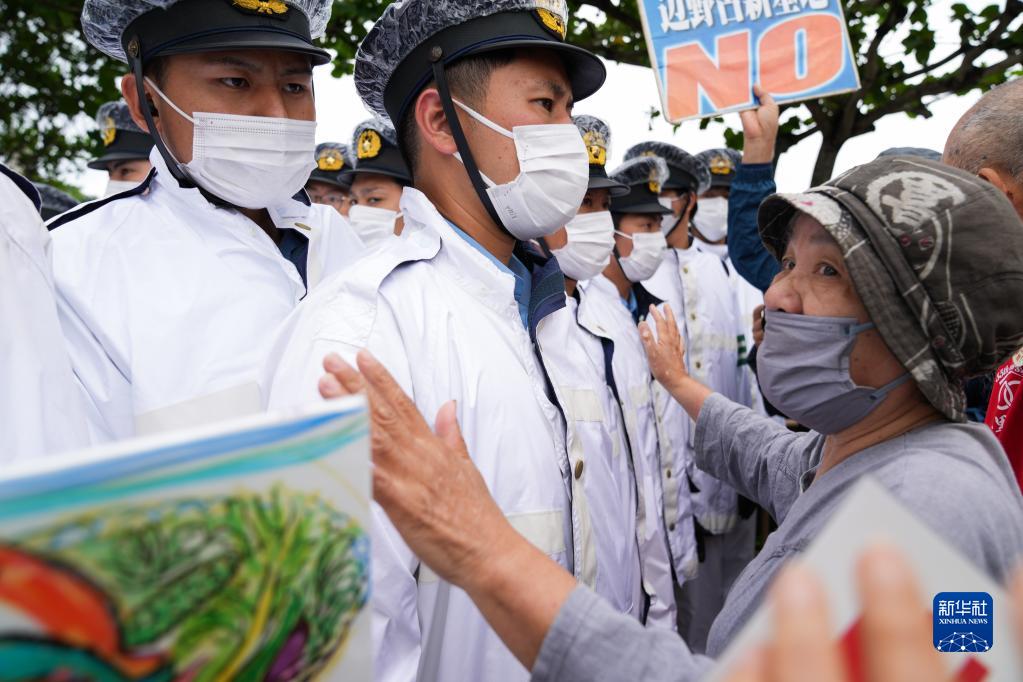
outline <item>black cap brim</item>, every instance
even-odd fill
[[[611,197],[619,197],[627,195],[630,191],[628,186],[622,183],[616,182],[608,178],[604,178],[591,176],[588,185],[588,189],[592,190],[597,189],[609,189]]]
[[[233,50],[278,50],[303,54],[310,57],[313,66],[323,65],[331,61],[331,56],[327,51],[313,46],[300,37],[281,33],[254,30],[228,33],[222,33],[194,38],[181,42],[166,50],[159,51],[155,56],[191,53]]]
[[[401,184],[408,186],[412,184],[411,178],[407,175],[405,175],[400,172],[389,169],[368,167],[362,168],[356,168],[345,172],[346,176],[350,178],[353,184],[356,177],[361,174],[368,174],[383,176],[391,178],[397,181]]]
[[[612,206],[612,212],[618,214],[650,214],[667,215],[673,213],[658,202],[648,202],[628,206],[620,207]]]
[[[310,182],[318,182],[338,187],[345,190],[350,190],[351,185],[351,181],[344,171],[338,172],[326,172],[315,170],[311,173],[309,180],[306,182],[307,186]]]
[[[99,157],[87,163],[88,168],[96,170],[108,170],[107,166],[111,163],[120,161],[139,160],[149,161],[149,153],[136,153],[125,151],[123,152],[112,152]]]

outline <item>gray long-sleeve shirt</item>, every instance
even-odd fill
[[[803,551],[820,532],[855,483],[863,476],[871,475],[963,555],[1003,583],[1023,556],[1023,501],[1001,447],[986,426],[974,424],[935,423],[857,453],[814,481],[825,439],[819,434],[796,434],[716,394],[707,399],[696,425],[695,464],[768,509],[780,525],[769,538],[761,552],[739,577],[710,633],[707,657],[693,655],[674,633],[647,631],[637,623],[616,613],[585,587],[577,588],[563,607],[547,635],[533,671],[533,680],[572,682],[635,679],[653,682],[695,680],[705,674],[763,601],[769,585],[786,560]]]

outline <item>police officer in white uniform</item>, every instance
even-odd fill
[[[703,151],[696,157],[707,165],[711,175],[710,187],[699,196],[699,212],[692,222],[692,229],[699,249],[718,256],[725,265],[731,286],[737,300],[737,319],[739,338],[739,364],[747,368],[741,375],[747,387],[739,389],[750,394],[753,407],[763,414],[766,412],[756,379],[748,363],[748,356],[753,344],[753,315],[757,308],[763,304],[763,293],[738,274],[729,257],[727,241],[728,215],[728,204],[732,182],[742,158],[739,152],[725,147]]]
[[[364,248],[334,209],[311,203],[302,189],[314,165],[315,133],[312,67],[329,61],[328,53],[313,44],[329,19],[330,0],[292,0],[270,3],[188,0],[86,0],[81,17],[85,34],[95,47],[129,64],[130,73],[122,79],[122,91],[135,120],[148,128],[156,145],[151,176],[136,188],[77,208],[49,224],[54,231],[54,266],[62,324],[69,343],[74,370],[86,394],[94,441],[106,440],[188,426],[258,410],[263,400],[257,381],[276,328],[320,279],[355,259]]]
[[[0,434],[0,462],[6,465],[84,446],[88,441],[84,410],[73,377],[67,352],[58,322],[51,263],[51,240],[39,213],[41,201],[37,190],[29,181],[0,164],[0,324],[0,411],[4,416]]]
[[[134,122],[127,104],[121,100],[103,103],[96,112],[96,121],[99,140],[102,146],[98,155],[87,164],[89,168],[108,172],[108,183],[104,194],[104,198],[132,189],[146,179],[152,167],[149,158],[154,146],[152,137]]]
[[[653,278],[643,284],[648,291],[670,302],[685,333],[687,365],[691,374],[735,402],[750,406],[751,396],[745,366],[740,365],[738,309],[725,266],[718,257],[701,250],[690,233],[692,216],[698,214],[697,197],[710,187],[710,172],[705,163],[676,146],[655,141],[636,145],[626,153],[626,158],[639,158],[646,154],[656,154],[665,160],[671,173],[660,194],[672,206],[674,223],[665,226],[669,250],[664,263]],[[710,626],[724,602],[725,595],[737,574],[727,556],[737,554],[737,545],[743,548],[738,564],[752,558],[752,519],[742,519],[742,514],[753,510],[741,506],[736,491],[692,465],[693,430],[693,423],[686,417],[689,438],[671,451],[672,467],[665,467],[664,482],[667,498],[669,487],[691,486],[700,565],[696,574],[681,586],[679,601],[680,632],[695,653],[703,653]],[[726,543],[722,538],[738,528],[740,537]]]
[[[325,142],[317,145],[315,155],[316,167],[312,172],[305,187],[310,199],[315,203],[331,206],[343,216],[347,217],[351,203],[351,178],[347,171],[351,170],[352,163],[348,145],[334,142]]]
[[[389,241],[403,232],[404,224],[400,214],[400,202],[404,187],[412,185],[412,178],[406,162],[398,146],[397,133],[389,122],[379,117],[375,117],[358,125],[353,134],[352,147],[356,158],[354,166],[346,173],[352,187],[352,206],[349,217],[352,227],[367,246]]]
[[[659,443],[651,394],[651,377],[635,321],[613,283],[601,273],[611,269],[610,261],[616,245],[615,220],[611,213],[612,198],[628,195],[631,187],[609,178],[606,171],[611,135],[606,123],[592,116],[573,117],[587,147],[590,172],[589,188],[577,215],[564,229],[545,239],[546,245],[552,249],[566,278],[566,290],[572,298],[578,300],[577,317],[580,326],[602,342],[598,347],[602,351],[595,361],[604,365],[613,410],[622,423],[623,450],[629,454],[631,466],[622,472],[635,489],[636,500],[631,509],[623,510],[623,515],[633,519],[641,563],[641,573],[646,601],[642,621],[649,626],[676,629],[676,610],[669,554],[661,509],[663,502],[659,474]],[[626,290],[632,292],[629,282],[621,275]],[[622,274],[617,264],[613,271]]]
[[[602,398],[608,387],[594,383],[589,362],[556,260],[538,257],[525,244],[558,230],[574,217],[588,188],[587,152],[570,116],[571,103],[589,96],[603,84],[605,68],[594,55],[565,43],[568,8],[563,1],[539,0],[411,0],[390,5],[360,48],[355,70],[356,84],[369,109],[394,121],[416,184],[403,193],[401,209],[409,235],[373,253],[317,290],[291,321],[291,338],[283,338],[271,390],[272,407],[316,398],[323,356],[334,350],[350,360],[360,348],[368,348],[390,369],[430,419],[451,400],[475,461],[500,506],[523,535],[586,583],[594,586],[620,610],[633,610],[632,591],[620,591],[621,578],[605,563],[616,559],[603,551],[597,524],[618,522],[597,515],[608,506],[590,498],[607,465],[610,441],[591,451],[589,444],[607,437]],[[374,540],[374,606],[378,644],[376,677],[380,680],[527,680],[528,674],[496,636],[465,593],[442,583],[413,556],[381,512]],[[636,538],[618,538],[623,549]]]

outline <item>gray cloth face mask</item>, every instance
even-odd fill
[[[890,392],[911,378],[908,372],[880,389],[858,386],[850,376],[850,357],[858,335],[875,327],[873,323],[858,324],[855,318],[822,317],[767,311],[764,340],[757,354],[757,372],[764,397],[786,416],[819,433],[826,435],[838,433],[859,422],[877,408]]]

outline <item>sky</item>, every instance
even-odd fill
[[[712,124],[705,130],[699,130],[699,121],[685,121],[677,131],[660,117],[651,121],[649,111],[660,107],[655,75],[651,69],[605,61],[608,71],[607,82],[598,93],[576,105],[575,113],[593,115],[606,120],[612,131],[612,147],[608,167],[613,169],[633,144],[647,140],[671,142],[693,153],[724,145],[725,124]],[[931,104],[932,117],[912,119],[903,114],[894,114],[879,121],[876,132],[858,137],[844,146],[837,160],[836,174],[873,159],[881,152],[892,147],[923,147],[941,151],[945,140],[958,119],[980,98],[976,92],[964,97],[949,96]],[[318,123],[317,141],[349,142],[354,128],[369,116],[356,93],[352,77],[334,78],[327,66],[318,68],[315,75]],[[781,157],[776,176],[780,192],[805,190],[809,185],[820,144],[820,135],[815,135],[804,140]],[[943,50],[953,50],[958,44],[955,28],[947,19],[950,0],[938,0],[932,7],[929,23],[937,34],[939,47],[932,59],[939,59]],[[80,177],[72,178],[88,195],[101,196],[107,180],[105,172],[86,170]],[[900,48],[901,36],[892,36],[882,47],[882,54],[895,54]],[[726,124],[740,129],[738,113],[725,116]]]

